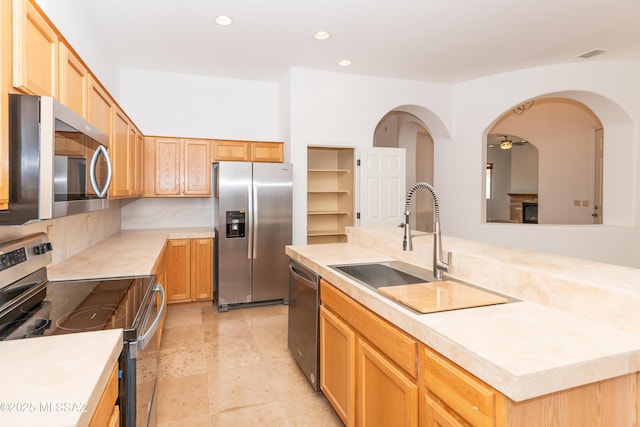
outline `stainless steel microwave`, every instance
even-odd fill
[[[111,180],[112,171],[108,151],[109,140],[107,136],[91,125],[83,118],[52,98],[29,95],[11,94],[9,98],[9,210],[0,212],[0,225],[17,225],[36,220],[44,220],[93,211],[108,207],[107,193]]]

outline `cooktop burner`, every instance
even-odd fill
[[[126,321],[126,306],[118,305],[96,305],[75,310],[61,317],[56,320],[56,326],[60,329],[68,331],[85,331],[109,329],[116,327],[125,327]]]

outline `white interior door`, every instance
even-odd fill
[[[406,150],[402,148],[369,147],[362,149],[360,172],[360,226],[398,226],[403,220],[406,185]]]

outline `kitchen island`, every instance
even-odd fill
[[[640,282],[639,270],[512,249],[447,237],[442,238],[444,249],[453,253],[453,267],[448,276],[510,296],[520,300],[506,304],[427,314],[419,314],[387,298],[333,269],[329,265],[399,260],[430,269],[432,258],[432,237],[414,234],[414,252],[402,252],[402,230],[397,228],[381,229],[352,228],[348,231],[349,243],[287,247],[287,254],[318,273],[339,291],[498,391],[514,404],[555,396],[567,390],[591,384],[609,383],[619,378],[621,387],[618,410],[627,414],[629,419],[637,420],[637,373],[640,369],[640,323],[636,317],[640,311],[640,290],[634,286]]]

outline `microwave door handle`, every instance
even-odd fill
[[[165,292],[161,284],[157,283],[154,287],[152,291],[161,293],[161,300],[160,309],[150,327],[140,336],[136,342],[136,350],[141,352],[145,348],[149,341],[154,335],[157,330],[162,319],[165,313],[166,299]]]
[[[104,146],[100,145],[93,154],[90,166],[90,177],[93,188],[97,195],[101,198],[105,197],[110,185],[112,177],[112,168],[109,156],[107,151]],[[100,155],[104,155],[107,167],[107,175],[105,185],[101,190],[98,185],[96,177],[97,161]]]

